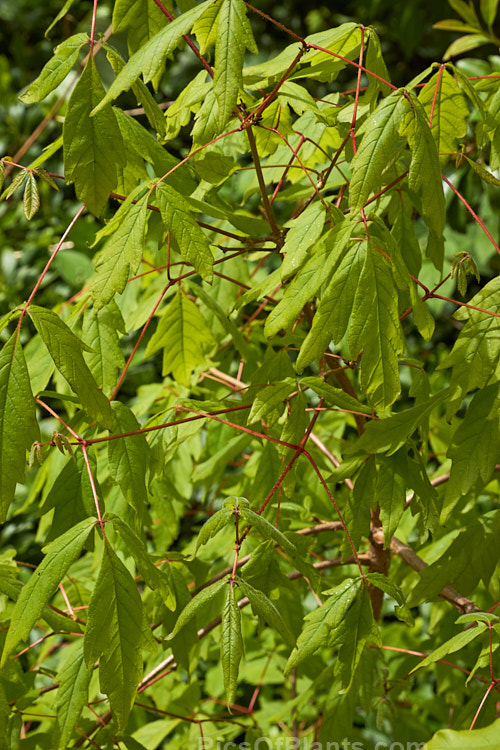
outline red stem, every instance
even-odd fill
[[[500,248],[498,244],[497,244],[488,230],[469,204],[461,194],[447,178],[442,174],[442,178],[464,205],[482,229],[491,242],[498,253],[500,254]]]
[[[51,265],[71,230],[85,209],[85,205],[82,205],[68,226],[54,250],[33,289],[27,301],[22,309],[18,324],[18,331],[20,328],[24,317],[30,305]]]

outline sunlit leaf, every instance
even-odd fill
[[[16,483],[24,480],[27,453],[34,442],[41,439],[36,417],[35,405],[30,385],[29,375],[22,350],[18,331],[15,331],[0,352],[0,517],[0,522],[5,521],[8,508],[14,496]]]

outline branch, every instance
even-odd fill
[[[405,544],[395,537],[392,537],[390,544],[390,549],[404,561],[409,566],[418,572],[428,567],[428,564],[417,555],[412,548]],[[468,613],[480,611],[473,601],[465,597],[458,592],[451,586],[445,586],[439,596],[453,604],[460,613]],[[384,545],[384,538],[382,529],[372,529],[372,534],[377,544]]]

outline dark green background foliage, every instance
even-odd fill
[[[500,92],[499,26],[496,0],[329,3],[263,2],[256,9],[240,0],[53,2],[0,2],[0,150],[2,170],[0,304],[0,750],[88,747],[149,750],[247,742],[249,746],[324,748],[329,743],[424,743],[427,749],[496,746],[498,733],[499,562],[500,332],[499,240]]]

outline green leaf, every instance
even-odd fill
[[[40,207],[40,201],[38,187],[34,175],[30,172],[27,179],[24,192],[23,201],[23,207],[25,215],[28,220],[31,220]]]
[[[463,0],[448,0],[450,5],[465,21],[476,29],[480,29],[481,27],[478,17],[472,3],[468,3]]]
[[[422,750],[494,750],[498,744],[498,734],[500,730],[500,718],[492,724],[484,728],[480,729],[457,731],[450,729],[440,730],[434,735],[432,739],[423,746]]]
[[[351,358],[356,358],[362,349],[361,372],[361,385],[369,401],[375,407],[385,408],[394,402],[400,391],[398,356],[403,349],[404,343],[398,312],[398,301],[391,264],[379,251],[374,242],[368,240],[368,248],[356,291],[351,318],[349,324],[348,342]]]
[[[357,550],[361,542],[362,536],[368,537],[370,532],[370,509],[374,507],[374,501],[377,484],[377,468],[375,459],[373,456],[363,463],[355,482],[353,490],[348,496],[343,511],[343,516],[348,528],[352,542]],[[352,547],[346,535],[342,538],[341,553],[343,562],[352,556]],[[350,471],[349,476],[354,472]]]
[[[452,461],[449,483],[447,483],[442,514],[442,523],[447,521],[459,499],[477,485],[481,487],[487,483],[495,470],[500,442],[499,385],[496,383],[477,392],[471,402],[463,420],[453,435],[447,455]]]
[[[498,556],[498,536],[500,532],[500,513],[492,510],[471,523],[456,536],[452,543],[438,559],[420,572],[420,580],[408,595],[408,606],[412,607],[424,601],[437,597],[446,585],[454,586],[460,589],[460,593],[466,596],[474,591],[481,579],[487,588],[491,583]]]
[[[193,617],[201,610],[205,607],[205,605],[215,597],[223,587],[227,585],[229,581],[229,575],[199,591],[183,609],[171,633],[167,636],[166,640],[170,640],[174,638]]]
[[[137,100],[138,104],[142,104],[145,114],[152,128],[163,138],[166,132],[166,127],[164,114],[146,85],[139,79],[132,86],[132,90]],[[155,13],[159,14],[163,20],[162,27],[166,21],[166,18],[152,0],[145,0],[147,6],[149,5],[148,11],[144,13],[140,6],[143,3],[133,3],[132,7],[138,11],[138,16],[139,24],[133,28],[138,31],[147,34],[147,29],[139,29],[144,21],[148,24],[154,17]],[[106,51],[107,57],[116,76],[123,68],[126,63],[115,49],[104,43],[103,47]],[[115,33],[117,32],[116,26],[113,26]],[[115,4],[114,13],[117,9],[117,4]]]
[[[169,140],[175,138],[178,134],[181,128],[189,123],[192,114],[198,111],[206,95],[212,88],[212,82],[206,82],[207,75],[205,70],[202,70],[191,80],[168,109],[166,112],[166,136]]]
[[[100,310],[113,298],[114,294],[123,292],[130,274],[135,274],[141,262],[145,247],[145,237],[148,214],[147,203],[147,194],[138,197],[143,190],[144,186],[139,186],[120,207],[110,222],[96,237],[96,243],[102,236],[111,235],[99,253],[96,260],[95,269],[97,275],[91,286],[91,292],[96,310]]]
[[[380,461],[376,490],[373,507],[380,506],[380,517],[383,528],[385,542],[384,547],[388,548],[392,537],[395,533],[405,508],[405,494],[407,483],[406,470],[407,452],[402,450],[390,456],[384,456]]]
[[[55,48],[53,56],[44,67],[38,77],[19,98],[24,104],[30,104],[41,101],[59,85],[66,77],[77,60],[81,49],[89,40],[88,33],[78,33],[68,38]]]
[[[84,339],[93,350],[84,355],[89,368],[105,395],[109,396],[116,385],[118,370],[124,366],[125,360],[120,344],[120,333],[125,333],[123,318],[117,305],[113,302],[97,310],[88,308],[84,311],[82,335]]]
[[[53,743],[54,750],[65,750],[68,746],[80,717],[83,707],[87,705],[88,699],[88,690],[93,670],[86,665],[83,656],[83,639],[79,639],[64,650],[64,655],[57,673],[57,679],[59,683],[55,704],[56,716],[56,721],[54,726]]]
[[[399,586],[382,574],[377,572],[373,572],[366,575],[367,580],[377,588],[383,591],[396,601],[399,606],[395,607],[395,612],[398,618],[409,626],[412,627],[414,623],[413,617],[406,604],[405,598]]]
[[[281,413],[284,407],[283,403],[292,392],[297,390],[297,383],[291,379],[284,382],[276,382],[260,389],[254,399],[250,413],[247,420],[247,426],[264,418],[277,408]]]
[[[434,75],[420,91],[418,100],[424,108],[429,122],[432,113],[432,119],[430,129],[440,157],[441,165],[445,164],[457,150],[457,142],[464,138],[467,132],[467,121],[469,114],[468,108],[462,91],[457,81],[444,67]]]
[[[179,290],[174,298],[164,310],[157,329],[150,340],[146,349],[146,357],[163,348],[163,374],[172,373],[176,381],[182,384],[189,385],[193,371],[200,365],[206,365],[208,361],[206,354],[207,350],[212,347],[214,342],[212,334],[196,304]]]
[[[190,262],[206,282],[211,283],[213,278],[213,257],[208,239],[197,223],[186,199],[169,185],[163,182],[157,185],[156,192],[162,220],[166,230],[170,231],[176,242],[183,257]]]
[[[197,539],[195,551],[195,556],[200,546],[205,544],[221,530],[227,527],[230,522],[234,517],[234,511],[230,508],[225,507],[212,515],[203,525]]]
[[[480,0],[480,8],[481,14],[489,29],[491,28],[495,20],[496,15],[498,6],[498,0]]]
[[[4,345],[0,353],[0,524],[5,521],[9,506],[14,497],[16,484],[24,479],[27,453],[34,442],[41,439],[36,417],[35,404],[31,390],[29,375],[20,342],[19,331],[16,330]]]
[[[63,127],[63,141],[66,184],[75,183],[76,196],[84,202],[87,208],[97,216],[101,214],[107,202],[109,194],[117,185],[117,168],[126,164],[126,153],[113,109],[109,106],[100,108],[99,114],[90,119],[90,112],[101,100],[104,95],[104,90],[92,55],[89,60],[71,95],[68,105]]]
[[[29,175],[29,171],[26,169],[22,169],[14,178],[8,188],[3,192],[1,197],[2,199],[9,198],[14,194],[14,192],[24,185]]]
[[[287,643],[293,646],[295,645],[295,639],[289,628],[278,609],[266,595],[261,591],[256,589],[243,579],[237,579],[238,586],[250,601],[254,612],[260,616],[272,627],[278,632]]]
[[[217,19],[217,36],[215,52],[214,81],[214,91],[219,107],[219,128],[222,129],[230,117],[237,102],[239,92],[242,87],[243,80],[242,71],[245,52],[245,47],[257,55],[258,51],[246,13],[246,7],[243,0],[222,0]]]
[[[442,234],[445,222],[445,199],[442,185],[441,172],[437,149],[444,150],[447,146],[441,143],[442,132],[435,123],[446,122],[445,117],[448,113],[440,110],[441,120],[436,110],[432,121],[437,131],[437,136],[432,132],[419,101],[413,101],[413,127],[409,126],[407,132],[409,144],[412,151],[412,158],[408,178],[409,187],[421,196],[421,213],[432,234],[439,238]]]
[[[80,399],[82,406],[90,416],[105,427],[110,429],[112,424],[111,408],[109,402],[97,385],[83,357],[82,349],[89,349],[54,312],[31,304],[28,313],[45,344],[57,368]]]
[[[411,670],[411,674],[419,669],[430,665],[440,660],[444,657],[454,653],[462,649],[469,643],[482,635],[487,629],[486,623],[478,623],[475,627],[471,627],[464,630],[446,641],[425,658],[415,667]]]
[[[443,56],[443,60],[448,60],[453,57],[464,53],[486,44],[491,44],[491,40],[483,34],[467,34],[469,35],[462,36],[457,39],[448,47]]]
[[[45,606],[56,590],[72,563],[77,560],[86,541],[96,522],[96,518],[86,518],[63,535],[49,544],[45,549],[45,556],[43,560],[33,573],[27,584],[23,587],[12,612],[11,621],[5,642],[0,666],[4,666],[9,656],[20,642],[28,639],[31,630],[41,615]]]
[[[45,497],[41,510],[43,514],[53,508],[54,510],[51,521],[50,530],[47,540],[51,541],[64,533],[82,520],[96,513],[88,473],[81,452],[78,452],[76,458],[71,457],[56,477]],[[91,464],[93,471],[97,468]]]
[[[381,102],[375,111],[363,125],[363,139],[351,163],[352,176],[349,190],[350,198],[350,207],[353,212],[362,209],[370,194],[381,186],[381,176],[396,146],[399,134],[399,128],[405,114],[406,107],[401,91],[397,90],[393,92]]]
[[[225,604],[222,614],[221,637],[221,658],[227,704],[233,703],[237,687],[237,682],[240,662],[243,654],[243,641],[241,629],[241,612],[237,604],[236,591],[236,587],[230,584],[227,591]]]
[[[113,9],[113,32],[117,33],[127,30],[129,52],[134,52],[168,24],[167,17],[153,0],[134,0],[117,0]]]
[[[307,615],[305,619],[306,623],[298,639],[297,644],[289,659],[285,668],[285,676],[299,663],[310,658],[320,647],[328,645],[332,633],[344,619],[349,609],[352,605],[363,586],[362,582],[358,579],[347,579],[335,588],[324,592],[329,597],[323,605]]]
[[[481,165],[471,159],[464,154],[466,160],[472,168],[479,176],[483,181],[489,184],[492,184],[498,187],[500,186],[500,180],[495,177],[491,172],[486,169]]]
[[[451,351],[438,366],[442,370],[452,366],[451,381],[452,388],[458,387],[463,394],[475,388],[481,388],[500,379],[500,318],[469,308],[463,308],[455,313],[455,317],[465,322]],[[469,304],[496,313],[500,312],[500,277],[497,276],[490,281],[470,300]]]
[[[284,244],[281,250],[284,256],[281,272],[282,281],[289,278],[300,268],[307,257],[308,249],[316,243],[321,236],[326,218],[324,205],[319,201],[314,201],[295,218],[286,223],[284,227],[289,227]]]
[[[340,675],[343,690],[348,690],[351,685],[364,648],[368,640],[377,643],[378,635],[374,621],[370,597],[367,589],[363,586],[351,604],[346,610],[334,633],[332,644],[340,646],[336,664],[335,673]]]
[[[95,105],[95,110],[91,113],[94,116],[124,91],[130,88],[142,74],[145,83],[151,81],[164,66],[166,58],[172,54],[181,42],[183,36],[189,33],[194,23],[205,11],[214,0],[204,0],[206,1],[192,8],[181,15],[157,33],[133,55],[113,82],[103,100]]]
[[[450,395],[449,389],[438,393],[415,406],[387,418],[372,421],[366,424],[365,431],[350,452],[352,454],[364,453],[368,454],[377,453],[385,453],[391,455],[404,445],[406,441],[431,412]]]
[[[135,583],[127,569],[107,543],[105,543],[100,571],[89,603],[84,643],[85,662],[90,668],[99,658],[99,675],[101,691],[108,696],[111,708],[119,729],[125,728],[143,670],[141,647],[144,643],[142,602]]]
[[[146,487],[146,476],[150,458],[150,450],[144,434],[139,433],[141,426],[132,411],[124,404],[118,401],[113,401],[111,405],[113,413],[113,432],[117,434],[137,432],[139,434],[132,435],[108,442],[108,463],[111,478],[121,489],[130,506],[136,511],[138,520],[142,519],[143,513],[148,500],[148,495]]]
[[[45,32],[45,36],[48,40],[49,36],[49,33],[56,24],[66,15],[73,4],[75,0],[66,0],[66,1],[56,16],[48,27]]]
[[[304,264],[290,284],[285,287],[283,298],[271,312],[266,322],[265,333],[267,337],[272,337],[282,329],[288,329],[294,324],[307,302],[311,300],[323,284],[328,281],[333,270],[335,274],[336,284],[342,283],[343,259],[353,226],[350,222],[344,221],[337,225],[322,238],[311,251]],[[324,305],[328,304],[332,291],[330,283],[323,296]],[[283,279],[283,272],[286,262],[286,257],[282,267],[281,275]],[[325,313],[320,305],[322,318]],[[290,242],[294,241],[292,235]]]
[[[330,341],[337,343],[342,339],[348,327],[353,308],[355,295],[364,263],[366,250],[364,242],[353,242],[343,256],[330,281],[323,292],[313,320],[312,326],[303,343],[297,359],[296,368],[298,373],[302,372],[304,368],[323,355]]]
[[[123,540],[128,550],[134,559],[138,570],[147,585],[154,591],[159,591],[163,601],[170,610],[174,611],[176,607],[175,593],[167,575],[158,567],[153,562],[143,542],[135,532],[121,519],[113,514],[106,514],[106,518],[112,521],[114,526]]]
[[[240,516],[248,523],[252,525],[264,538],[273,540],[289,558],[293,564],[311,583],[314,587],[317,583],[317,574],[313,566],[308,563],[302,556],[294,543],[277,528],[260,515],[248,508],[244,507],[240,509]]]
[[[220,305],[214,297],[217,293],[217,287],[211,287],[208,292],[202,285],[190,281],[189,286],[200,300],[215,316],[231,339],[234,346],[244,360],[248,358],[248,347],[242,332],[229,316],[225,309]]]
[[[326,404],[336,406],[342,410],[358,412],[369,415],[373,414],[371,408],[363,404],[353,397],[347,394],[341,389],[330,385],[321,378],[317,377],[306,377],[301,379],[300,385],[310,388],[318,394],[321,398],[325,400]]]

